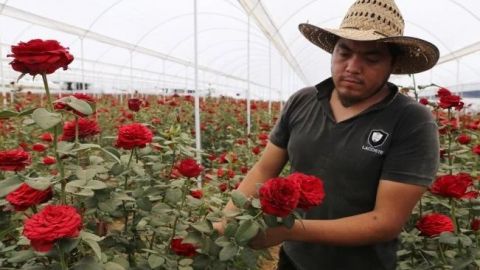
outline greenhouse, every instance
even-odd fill
[[[472,0],[329,0],[190,0],[168,1],[137,0],[69,1],[0,0],[0,269],[104,269],[108,270],[149,269],[302,269],[480,269],[480,164],[480,2]]]

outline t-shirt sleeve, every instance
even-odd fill
[[[425,186],[429,186],[435,178],[437,170],[439,166],[439,141],[438,128],[430,111],[424,107],[414,106],[405,111],[402,120],[396,128],[395,135],[392,139],[392,143],[386,155],[382,172],[381,179],[394,181]]]
[[[269,138],[270,142],[279,147],[285,149],[287,148],[288,142],[290,136],[290,132],[288,124],[288,113],[286,113],[290,110],[292,102],[293,97],[290,97],[285,104],[275,125],[270,133]]]

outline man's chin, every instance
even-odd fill
[[[339,94],[338,97],[339,100],[342,105],[347,108],[352,106],[363,101],[364,99],[360,97],[343,95],[344,94]]]

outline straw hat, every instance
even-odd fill
[[[299,30],[309,41],[330,53],[332,53],[337,40],[341,37],[347,39],[361,41],[376,41],[394,44],[399,48],[400,53],[397,57],[392,74],[409,74],[421,72],[430,69],[437,63],[439,56],[439,51],[437,47],[431,43],[418,38],[403,36],[404,26],[404,21],[397,6],[393,0],[357,0],[349,9],[342,22],[339,29],[321,28],[307,23],[299,25]]]

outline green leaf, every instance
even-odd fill
[[[104,182],[96,180],[91,180],[89,181],[88,181],[85,187],[94,190],[98,190],[107,188],[107,186]]]
[[[71,150],[74,148],[75,144],[70,142],[64,141],[59,141],[57,147],[57,152],[64,154],[70,154]]]
[[[23,183],[18,176],[13,176],[1,181],[0,182],[0,198],[4,197],[5,196],[12,191],[16,189]]]
[[[18,116],[24,116],[32,114],[35,110],[37,108],[31,108],[24,110],[18,113]]]
[[[253,198],[251,204],[254,208],[261,209],[261,204],[259,199],[258,198],[254,198],[254,200]]]
[[[13,111],[7,110],[2,110],[4,111],[0,111],[0,119],[7,119],[9,118],[18,116],[18,113]]]
[[[168,189],[165,196],[166,200],[174,204],[180,202],[182,195],[182,191],[178,189]]]
[[[191,225],[192,227],[200,232],[209,234],[210,233],[213,231],[213,227],[211,223],[206,220],[202,220],[204,221],[201,221]]]
[[[52,128],[61,122],[62,118],[61,119],[61,114],[57,113],[52,113],[43,108],[38,108],[33,112],[32,117],[35,122],[44,130],[48,130],[48,129]]]
[[[137,206],[141,209],[145,211],[151,211],[152,207],[152,204],[150,200],[147,196],[142,196],[144,197],[141,197],[136,200]]]
[[[58,239],[57,243],[62,251],[67,254],[77,247],[80,241],[80,238],[63,238],[59,240]]]
[[[47,189],[51,186],[51,181],[53,177],[40,177],[38,178],[27,178],[25,181],[26,184],[32,188],[38,190],[43,191]]]
[[[117,176],[121,174],[123,171],[124,173],[125,168],[124,168],[123,164],[119,163],[115,163],[109,171],[113,176]]]
[[[98,156],[89,156],[90,165],[91,164],[96,165],[100,164],[104,162],[104,159]]]
[[[90,238],[82,238],[83,241],[89,245],[91,249],[92,249],[99,260],[101,260],[101,249],[97,241],[94,240]]]
[[[244,208],[248,200],[243,193],[237,190],[235,190],[231,192],[231,194],[232,200],[235,206],[239,208]]]
[[[66,104],[73,109],[85,115],[89,115],[93,113],[93,111],[90,105],[85,101],[77,98],[73,96],[67,96],[69,97],[64,97],[59,99],[53,102],[57,103],[61,102]]]
[[[123,266],[114,262],[107,262],[104,266],[105,270],[126,270]]]
[[[250,240],[256,236],[258,232],[260,227],[259,227],[258,223],[255,222],[251,220],[246,220],[241,222],[235,234],[235,240],[241,245],[247,244]]]
[[[287,227],[288,229],[292,228],[295,223],[295,218],[293,214],[290,214],[286,217],[282,218],[282,221],[283,225]]]
[[[90,256],[82,258],[79,262],[78,262],[70,269],[75,270],[87,270],[85,269],[92,270],[104,270],[102,266],[98,263],[97,263],[93,257]]]
[[[232,244],[225,246],[220,250],[219,257],[220,261],[227,261],[233,258],[237,253],[239,248],[236,246]]]
[[[458,241],[459,241],[458,237],[457,237],[451,232],[444,232],[440,234],[439,241],[441,243],[451,245],[457,245]]]
[[[148,258],[148,262],[149,266],[153,269],[162,266],[165,262],[165,258],[162,257],[154,254],[151,254]]]
[[[236,232],[238,228],[238,224],[236,223],[228,223],[226,227],[225,228],[224,235],[228,237],[233,237]]]
[[[29,249],[30,250],[23,250],[16,252],[14,256],[8,259],[8,262],[13,263],[18,263],[26,261],[34,257],[35,257],[35,252],[34,254],[33,250]]]
[[[221,247],[224,247],[231,244],[231,243],[227,237],[223,236],[220,237],[215,240],[215,244]]]
[[[185,258],[183,259],[182,259],[179,261],[179,265],[182,266],[188,266],[192,264],[193,262],[193,260],[189,258]]]
[[[80,169],[77,169],[76,173],[75,173],[79,180],[83,180],[83,181],[87,182],[94,178],[96,174],[96,170],[90,169],[84,169],[78,168]]]
[[[280,225],[281,224],[277,221],[277,217],[272,215],[268,215],[266,213],[263,217],[264,220],[268,227],[276,227]]]
[[[84,240],[92,240],[97,242],[102,240],[106,237],[101,237],[95,234],[89,233],[91,232],[81,231],[80,234],[80,238]]]

